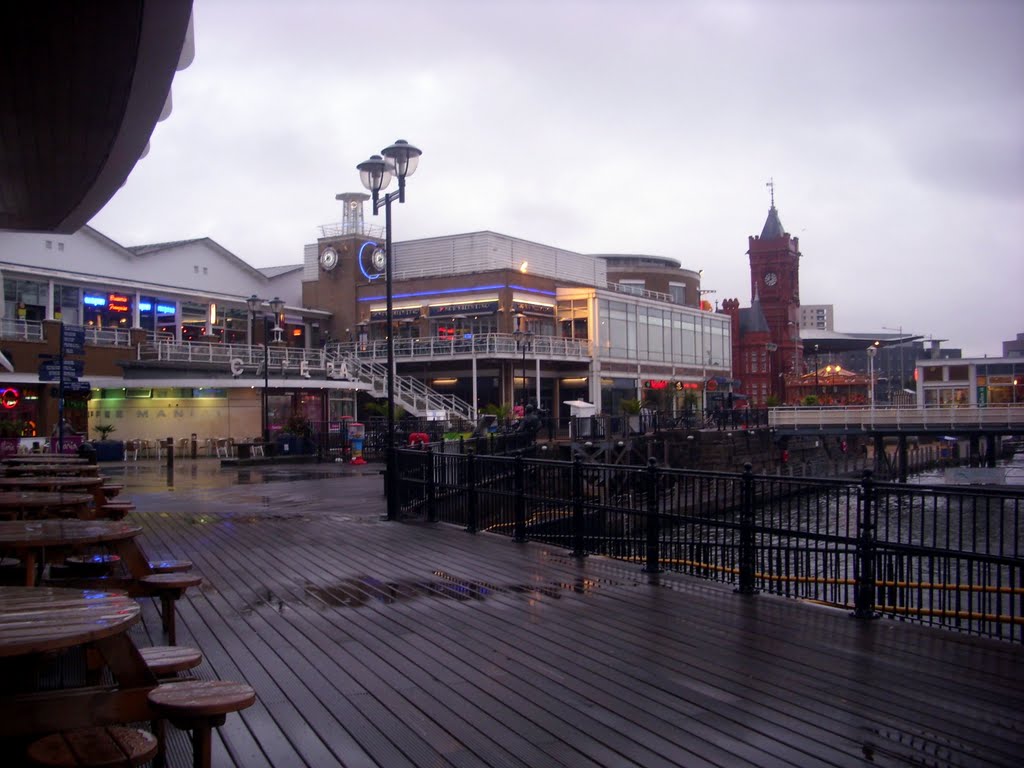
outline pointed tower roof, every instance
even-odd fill
[[[756,287],[750,308],[740,309],[739,311],[740,329],[741,333],[770,333],[770,328],[768,324],[761,305]]]
[[[777,210],[773,204],[770,209],[760,237],[760,240],[782,238],[785,233],[778,214]]]

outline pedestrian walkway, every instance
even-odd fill
[[[356,474],[341,465],[225,470],[203,462],[180,463],[171,479],[155,466],[117,476],[139,509],[131,517],[145,528],[144,542],[153,557],[188,557],[205,582],[179,603],[178,642],[203,651],[199,677],[244,680],[257,689],[257,705],[228,720],[215,737],[215,766],[313,766],[617,766],[1018,765],[1024,746],[1024,651],[1019,646],[884,620],[859,623],[840,611],[769,596],[739,597],[726,586],[668,573],[650,577],[633,566],[597,557],[576,560],[556,548],[437,525],[385,522],[381,478],[372,465]]]

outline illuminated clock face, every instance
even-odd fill
[[[339,256],[337,252],[334,248],[328,247],[320,254],[320,264],[323,270],[328,271],[333,270],[337,265],[339,260]]]
[[[764,276],[764,281],[767,286],[773,286],[777,284],[778,280],[778,275],[773,272],[767,272]]]
[[[371,261],[373,267],[379,271],[383,271],[386,265],[386,261],[387,259],[385,249],[378,247],[372,252]]]

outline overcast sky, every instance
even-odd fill
[[[301,262],[303,244],[316,241],[318,225],[341,220],[337,192],[362,191],[354,165],[401,137],[425,153],[393,220],[395,240],[488,230],[580,252],[641,253],[675,257],[688,269],[702,269],[710,298],[750,300],[747,236],[760,233],[769,207],[768,180],[774,178],[776,205],[786,230],[801,239],[801,303],[834,304],[837,330],[879,332],[887,326],[946,340],[969,355],[1000,355],[1002,342],[1024,331],[1024,6],[1020,0],[857,0],[740,2],[736,0],[453,0],[366,2],[359,0],[194,0],[196,60],[173,81],[173,114],[155,129],[149,153],[92,225],[119,243],[131,245],[208,236],[257,268]]]

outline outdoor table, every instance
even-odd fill
[[[38,517],[44,513],[65,512],[74,517],[90,517],[89,504],[95,499],[92,495],[81,493],[70,493],[62,491],[34,490],[17,490],[7,486],[0,485],[0,517],[7,517],[16,519]]]
[[[4,459],[3,463],[8,465],[27,464],[62,464],[81,465],[90,464],[89,460],[74,455],[58,454],[34,454],[32,455],[24,455],[12,456]]]
[[[91,493],[97,508],[101,507],[105,499],[103,488],[107,479],[103,477],[79,476],[52,476],[23,475],[11,477],[0,477],[0,492],[14,490],[57,491],[72,491],[76,490]]]
[[[133,540],[143,531],[140,527],[123,521],[90,521],[57,519],[36,521],[0,521],[0,552],[12,552],[23,561],[25,572],[25,586],[34,586],[36,582],[36,568],[39,553],[49,548],[65,549],[92,544],[106,544],[120,556],[134,578],[145,576],[149,569],[144,557]]]
[[[8,685],[0,689],[0,738],[36,736],[75,728],[150,720],[154,716],[146,696],[158,683],[126,631],[140,619],[140,607],[135,600],[120,592],[55,588],[0,587],[0,660],[7,664],[23,665],[21,657],[83,645],[94,648],[115,679],[116,686],[70,688],[27,693],[14,691]]]
[[[29,463],[8,464],[4,469],[3,476],[9,477],[31,475],[59,475],[82,476],[99,476],[99,466],[90,464],[54,463]]]

